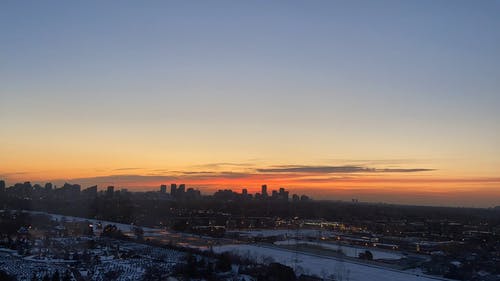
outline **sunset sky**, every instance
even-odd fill
[[[183,183],[207,193],[219,188],[248,189],[253,193],[266,183],[271,190],[282,187],[320,199],[333,199],[412,204],[488,207],[500,204],[500,1],[411,1],[1,1],[0,6],[0,177],[10,185],[20,181],[65,183],[80,183],[84,187],[97,184],[102,188],[110,184],[135,190],[157,190],[160,184]]]

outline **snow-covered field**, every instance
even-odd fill
[[[395,260],[403,258],[403,255],[396,252],[393,252],[368,248],[357,247],[344,245],[338,245],[333,243],[325,242],[316,242],[310,241],[298,240],[298,245],[299,244],[304,244],[317,246],[321,247],[325,249],[334,250],[336,251],[341,250],[346,256],[356,258],[360,255],[359,254],[367,250],[369,250],[373,255],[373,259],[393,259]],[[297,240],[291,239],[290,240],[278,241],[273,244],[279,245],[292,246],[296,244]]]
[[[321,277],[326,276],[332,276],[339,280],[362,281],[375,281],[379,280],[388,281],[418,281],[447,280],[447,279],[430,276],[426,276],[408,271],[402,271],[366,264],[322,256],[300,253],[296,255],[293,251],[282,249],[252,245],[226,245],[213,248],[214,252],[222,253],[223,252],[232,252],[238,255],[248,257],[260,263],[269,262],[271,260],[294,267],[296,260],[298,268],[307,274],[314,274]]]
[[[272,237],[276,236],[291,237],[315,237],[313,238],[322,237],[331,237],[337,234],[334,232],[325,230],[307,229],[294,230],[290,229],[263,229],[261,230],[256,230],[234,231],[230,231],[227,233],[238,233],[243,236],[252,237]]]

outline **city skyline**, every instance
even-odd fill
[[[395,1],[322,1],[311,3],[292,1],[286,5],[276,1],[247,3],[224,1],[201,3],[165,2],[144,3],[58,2],[56,6],[34,1],[1,3],[0,26],[0,178],[10,185],[21,181],[110,185],[145,191],[172,182],[182,182],[208,193],[223,188],[258,190],[263,183],[275,189],[282,187],[317,198],[410,204],[491,207],[500,205],[500,137],[499,112],[500,4],[495,1],[411,2]]]

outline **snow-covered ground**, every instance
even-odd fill
[[[227,245],[214,247],[213,250],[218,253],[225,252],[232,252],[238,255],[248,257],[260,263],[266,263],[272,260],[292,267],[296,264],[298,269],[307,274],[314,274],[321,277],[326,276],[334,276],[338,280],[363,281],[375,281],[379,280],[388,281],[418,281],[447,280],[447,279],[419,274],[409,271],[401,271],[363,263],[316,255],[301,253],[296,254],[292,251],[282,249],[252,245],[243,245]]]
[[[300,244],[304,244],[318,246],[323,248],[337,251],[340,250],[347,256],[357,258],[359,254],[368,250],[373,254],[373,259],[392,259],[396,260],[404,257],[403,255],[397,252],[392,252],[383,250],[379,250],[372,248],[366,248],[358,247],[343,245],[338,245],[333,243],[325,242],[318,242],[299,240],[289,239],[291,240],[278,241],[273,244],[280,245],[292,246],[297,243]]]
[[[290,237],[315,237],[313,238],[322,237],[330,237],[336,235],[337,233],[328,230],[306,229],[295,230],[291,229],[263,229],[261,230],[254,230],[234,231],[230,231],[227,233],[238,233],[243,236],[252,237],[273,237],[277,236]]]
[[[297,254],[289,250],[276,248],[271,246],[268,247],[244,244],[230,245],[214,246],[213,250],[218,253],[223,252],[233,252],[239,255],[249,257],[258,262],[263,263],[271,260],[294,267],[296,264],[298,270],[306,274],[314,274],[322,277],[327,276],[331,276],[338,280],[363,281],[373,280],[396,281],[417,281],[448,280],[446,279],[424,275],[418,272],[412,271],[400,271],[355,261],[317,255],[302,253]],[[336,235],[336,233],[329,231],[323,231],[308,229],[303,229],[298,231],[278,229],[280,230],[255,230],[238,232],[244,235],[254,237],[282,236],[286,238],[325,237]],[[51,214],[43,212],[30,212],[50,215],[54,220],[79,221],[87,221],[93,224],[101,223],[102,225],[111,224],[115,225],[123,232],[127,233],[132,231],[133,225],[123,224],[98,220]],[[375,259],[400,259],[400,254],[381,251],[369,250],[373,253]],[[341,249],[348,257],[357,257],[358,254],[365,249],[342,245]],[[164,235],[168,236],[170,233],[164,230],[152,228],[143,227],[144,232],[149,236]],[[334,244],[319,242],[306,242],[311,244],[318,243],[323,247],[337,250],[339,246]],[[122,265],[121,269],[129,272],[128,266]],[[277,242],[280,243],[292,243],[291,240]],[[135,273],[131,275],[140,274],[140,272]],[[189,234],[182,234],[189,236]]]
[[[16,258],[12,256],[2,256],[0,259],[0,269],[4,270],[9,274],[15,276],[18,281],[31,281],[34,273],[40,281],[46,274],[51,275],[57,270],[60,274],[64,274],[67,270],[67,267],[59,264],[54,264],[46,263],[24,259]]]

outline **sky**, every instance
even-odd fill
[[[282,187],[318,198],[411,204],[489,207],[500,204],[500,1],[417,1],[1,1],[0,6],[0,177],[9,185],[19,181],[94,184],[102,188],[110,184],[135,190],[150,190],[171,182],[184,183],[208,193],[219,188],[258,190],[261,184],[268,184],[270,189]]]

